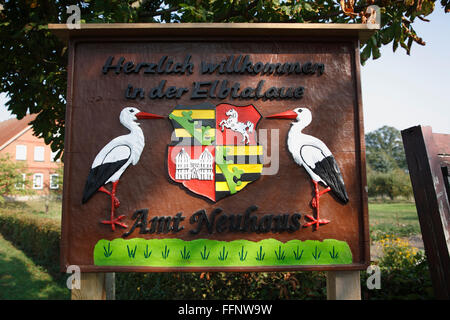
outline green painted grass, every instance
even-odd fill
[[[139,266],[162,267],[216,267],[225,266],[229,267],[250,266],[272,266],[352,264],[352,253],[347,243],[342,241],[327,239],[322,241],[310,240],[303,241],[293,240],[284,243],[274,239],[266,239],[256,242],[245,240],[224,241],[201,239],[186,241],[179,239],[148,239],[135,238],[130,240],[116,239],[110,241],[102,239],[96,245],[94,249],[94,264],[100,266]]]
[[[24,253],[13,246],[10,242],[6,240],[0,234],[0,300],[11,299],[15,300],[42,299],[70,299],[70,291],[53,280],[51,276],[44,270],[40,267],[34,264]]]
[[[369,214],[370,228],[372,235],[383,234],[394,234],[400,236],[409,236],[417,234],[420,234],[420,227],[416,208],[414,203],[408,202],[391,203],[387,202],[388,203],[369,203]]]

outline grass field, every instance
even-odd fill
[[[405,237],[413,235],[420,234],[420,228],[415,203],[411,202],[386,202],[384,203],[369,203],[369,211],[370,229],[372,237],[376,237],[381,234],[394,234],[401,237]]]
[[[62,205],[61,201],[53,200],[48,202],[48,212],[46,206],[46,202],[43,200],[31,200],[33,201],[21,202],[6,202],[0,205],[0,211],[15,212],[19,214],[23,213],[28,214],[39,217],[48,218],[60,221],[61,219],[61,215]]]
[[[8,241],[3,238],[0,233],[0,300],[5,299],[23,300],[26,299],[69,299],[69,290],[57,284],[48,273],[40,267],[36,265],[21,251],[16,248]]]

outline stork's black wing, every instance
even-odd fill
[[[127,162],[127,159],[115,162],[102,164],[90,170],[85,186],[83,193],[82,204],[86,203],[92,196],[92,195],[96,193],[100,187],[104,185],[107,180],[118,170]]]
[[[108,146],[101,150],[96,158],[87,178],[83,193],[82,202],[84,204],[97,192],[99,188],[105,184],[111,176],[115,173],[130,159],[131,151],[129,147],[124,145],[120,145],[109,149]]]
[[[306,160],[303,153],[301,148],[301,157],[305,164],[329,186],[338,199],[345,203],[349,201],[342,175],[335,159],[332,155],[326,156],[318,147],[309,145],[308,144],[307,148],[314,148],[315,150],[314,163],[312,163],[311,158]]]

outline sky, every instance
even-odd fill
[[[414,27],[419,37],[423,38],[427,45],[423,46],[414,43],[409,57],[401,46],[394,54],[391,43],[381,48],[381,57],[376,60],[368,60],[361,70],[364,118],[364,125],[366,133],[377,129],[385,125],[392,126],[400,130],[419,125],[432,126],[433,132],[450,133],[450,100],[449,96],[450,86],[450,37],[448,33],[450,25],[450,13],[446,15],[438,2],[435,10],[428,18],[432,22],[426,22],[416,19]],[[0,96],[0,121],[13,117],[7,110],[4,104],[8,100],[3,92]]]
[[[394,54],[391,43],[382,47],[380,59],[370,60],[361,68],[361,75],[365,132],[373,131],[385,125],[392,126],[400,130],[419,125],[432,126],[433,132],[450,133],[450,37],[448,33],[450,26],[450,13],[446,14],[437,1],[435,11],[427,18],[431,22],[424,22],[418,19],[414,24],[415,31],[426,43],[425,47],[414,43],[411,52],[411,56],[407,55],[405,50],[399,46]]]

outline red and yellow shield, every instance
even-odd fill
[[[216,106],[208,103],[195,106],[176,106],[169,116],[174,129],[172,136],[171,143],[168,148],[168,172],[171,179],[176,182],[181,184],[190,191],[213,201],[217,201],[229,195],[235,194],[260,177],[263,166],[263,147],[257,143],[256,129],[261,116],[253,105],[243,106],[236,106],[229,104],[220,104]]]

